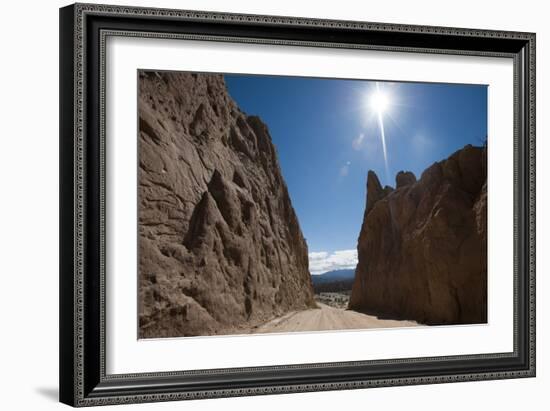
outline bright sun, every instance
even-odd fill
[[[370,108],[376,115],[379,128],[385,167],[386,172],[386,176],[389,176],[389,170],[386,143],[386,136],[384,124],[384,113],[388,111],[391,104],[391,100],[389,94],[382,90],[379,83],[375,83],[376,88],[369,93],[369,101],[368,101]]]
[[[370,106],[373,110],[379,114],[381,114],[385,112],[389,106],[390,102],[388,96],[383,91],[377,90],[371,94],[369,102]]]

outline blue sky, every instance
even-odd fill
[[[333,269],[353,267],[356,261],[356,246],[365,206],[367,170],[374,170],[383,185],[395,186],[395,174],[401,170],[412,171],[418,177],[430,165],[445,158],[467,144],[482,145],[487,135],[487,87],[483,85],[461,85],[393,82],[378,82],[372,81],[241,75],[224,75],[230,94],[244,112],[250,115],[258,115],[267,125],[277,150],[282,170],[310,252],[310,270],[315,274]],[[376,111],[381,105],[373,104],[373,95],[383,96],[387,106],[383,112]],[[383,148],[379,115],[385,133],[386,157]]]

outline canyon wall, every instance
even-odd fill
[[[257,117],[244,114],[229,95],[222,75],[169,72],[139,71],[139,169],[138,173],[139,217],[139,334],[141,338],[203,335],[235,333],[292,310],[315,306],[308,264],[307,248],[280,169],[276,152],[266,125]]]
[[[487,181],[486,148],[468,145],[445,160],[434,164],[424,171],[418,182],[411,172],[400,172],[396,178],[396,188],[382,187],[376,174],[370,170],[367,179],[367,197],[365,213],[358,241],[358,262],[349,307],[355,310],[390,318],[414,320],[426,324],[450,324],[483,323],[487,322]]]

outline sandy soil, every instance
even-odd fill
[[[253,333],[287,332],[298,331],[316,331],[333,330],[356,329],[382,328],[399,327],[408,327],[420,325],[415,322],[380,319],[374,316],[368,315],[353,311],[340,309],[328,306],[324,304],[318,303],[319,308],[289,313],[284,316],[275,319],[254,329]]]

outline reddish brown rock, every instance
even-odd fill
[[[308,266],[307,247],[299,226],[267,127],[256,117],[244,114],[229,96],[222,75],[216,75],[141,71],[139,76],[139,333],[141,338],[203,335],[236,332],[292,310],[310,307],[315,304]]]
[[[477,147],[466,146],[445,160],[430,166],[417,182],[412,173],[399,173],[397,179],[397,188],[390,192],[381,190],[379,180],[373,172],[369,172],[367,183],[367,203],[358,243],[358,263],[349,306],[352,309],[397,319],[407,319],[429,324],[485,323],[487,319],[487,222],[486,149]]]
[[[410,185],[416,182],[416,178],[414,174],[412,172],[408,171],[401,171],[397,173],[396,178],[396,188],[398,189],[407,185]]]

